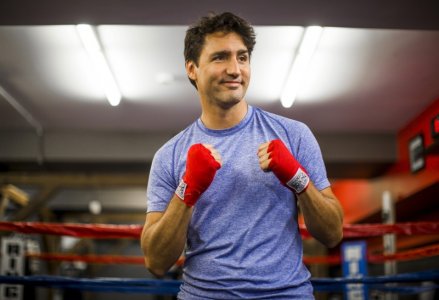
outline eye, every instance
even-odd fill
[[[243,55],[239,55],[238,60],[239,58],[239,61],[243,62],[247,62],[248,60],[248,55],[246,54],[241,54]]]
[[[220,54],[218,55],[213,56],[212,61],[220,61],[224,60],[225,56]]]

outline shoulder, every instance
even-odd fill
[[[178,159],[180,145],[180,141],[185,138],[190,129],[192,125],[190,126],[174,136],[159,148],[154,155],[151,165],[150,172],[150,176],[149,185],[154,185],[154,183],[161,184],[164,182],[172,183],[176,185],[177,183],[175,178],[176,172],[176,163]]]
[[[185,139],[190,133],[192,129],[195,125],[195,122],[194,122],[183,130],[174,136],[164,144],[158,149],[154,156],[155,159],[162,158],[167,158],[172,157],[175,153],[176,149],[181,143],[181,141]]]
[[[259,108],[255,108],[255,114],[264,119],[276,125],[281,127],[288,132],[291,133],[304,133],[305,135],[311,132],[310,128],[304,123],[300,121],[284,116],[266,111]]]

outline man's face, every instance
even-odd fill
[[[234,32],[228,33],[218,32],[206,36],[204,46],[200,55],[198,66],[193,62],[187,62],[186,67],[188,76],[196,82],[198,91],[202,100],[207,104],[212,104],[225,109],[229,108],[238,103],[244,98],[250,79],[250,60],[248,51],[240,36]]]

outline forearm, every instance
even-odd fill
[[[186,243],[187,231],[190,221],[193,209],[185,205],[179,198],[174,195],[162,217],[156,222],[150,226],[144,228],[141,239],[141,244],[145,257],[145,261],[148,268],[155,275],[160,277],[164,275],[167,271],[177,260],[183,251]]]
[[[311,182],[306,190],[298,196],[298,202],[305,221],[306,226],[311,235],[326,246],[329,247],[334,247],[339,243],[343,236],[342,230],[343,222],[343,213],[340,204],[329,188],[322,191],[323,192],[318,191]]]

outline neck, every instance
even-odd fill
[[[243,120],[247,112],[248,108],[246,101],[242,100],[237,104],[232,107],[225,109],[217,106],[213,107],[203,107],[202,109],[201,120],[206,127],[210,129],[217,130],[225,129],[230,128],[238,124],[242,120]]]

